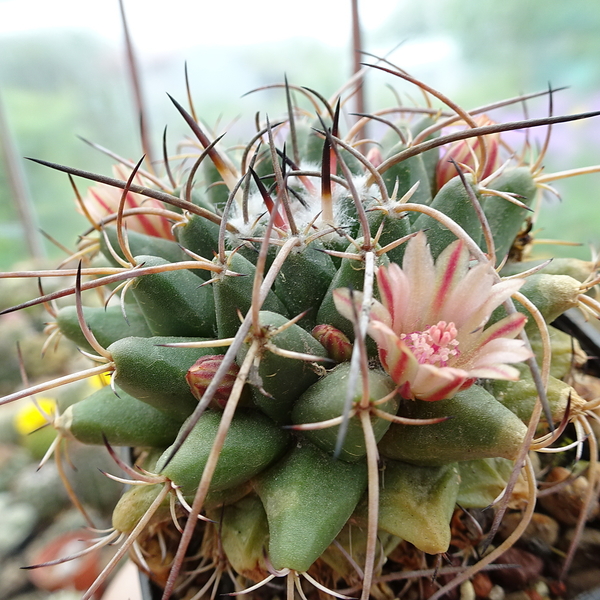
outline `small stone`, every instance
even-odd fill
[[[23,468],[14,481],[12,489],[15,499],[19,502],[30,504],[35,510],[40,519],[50,519],[62,510],[70,506],[70,500],[61,481],[57,465],[53,462],[49,462],[40,470],[36,464],[30,464]]]
[[[566,585],[563,581],[555,580],[549,580],[548,583],[549,589],[549,593],[554,597],[558,596],[559,598],[566,597],[567,591]]]
[[[35,510],[30,504],[24,503],[14,503],[10,494],[3,492],[0,496],[0,513],[2,516],[2,525],[0,528],[0,558],[9,555],[22,545],[33,532],[38,522],[38,517]]]
[[[505,596],[506,596],[504,589],[500,586],[498,585],[494,585],[490,590],[487,596],[488,600],[505,600]]]
[[[499,557],[494,564],[519,565],[519,568],[501,569],[495,570],[490,573],[490,577],[496,582],[506,588],[511,589],[524,589],[530,584],[538,580],[542,572],[544,565],[542,559],[524,550],[518,548],[512,547]]]
[[[541,506],[551,515],[560,522],[566,525],[576,525],[583,506],[589,485],[588,479],[583,476],[578,476],[565,486],[560,486],[556,493],[540,497],[539,501]],[[546,479],[546,483],[553,483],[558,484],[572,477],[572,473],[568,470],[562,467],[555,467],[549,473]],[[588,521],[593,520],[599,513],[599,506],[596,498],[588,514]]]
[[[534,588],[535,589],[530,589],[526,590],[526,593],[529,598],[529,600],[549,600],[544,596],[543,596]]]
[[[553,546],[557,542],[560,527],[558,522],[550,516],[539,513],[534,513],[531,520],[526,529],[519,540],[526,543],[531,541],[540,542],[548,546]],[[515,512],[506,514],[498,531],[498,535],[501,540],[508,538],[516,528],[523,518],[521,512]]]
[[[541,580],[539,580],[534,586],[535,591],[542,597],[546,597],[550,595],[550,590],[548,586],[545,581]]]
[[[586,528],[581,534],[578,543],[578,547],[575,554],[574,563],[580,570],[597,566],[600,554],[600,531],[592,528]],[[575,533],[575,529],[570,529],[565,534],[559,544],[560,550],[567,551],[574,538]]]
[[[489,577],[486,573],[479,572],[472,578],[472,582],[476,596],[479,598],[489,598],[489,594],[493,587],[492,583]]]
[[[504,592],[504,588],[503,588],[498,585],[494,585],[496,586],[493,586],[488,595],[488,600],[504,600],[506,597],[506,593]]]
[[[461,584],[460,589],[460,600],[475,600],[476,596],[474,588],[472,582],[467,580]]]
[[[29,579],[26,571],[20,568],[23,566],[23,558],[19,554],[15,556],[4,558],[0,562],[0,580],[2,583],[2,590],[0,593],[0,597],[4,599],[12,598],[29,587]]]
[[[514,592],[509,594],[505,596],[505,600],[530,600],[529,596],[528,595],[525,591],[517,591],[519,592]]]
[[[591,590],[600,590],[600,568],[596,567],[581,571],[571,574],[567,577],[566,584],[569,598],[573,598],[578,595]],[[600,596],[594,596],[590,594],[590,598]],[[598,563],[596,557],[596,566]]]
[[[0,492],[11,491],[12,484],[14,479],[31,461],[31,457],[29,453],[26,449],[15,446],[6,445],[0,442]]]

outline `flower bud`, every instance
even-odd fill
[[[376,147],[372,147],[367,153],[366,158],[374,167],[377,167],[383,163],[383,157],[380,148]]]
[[[469,138],[455,142],[449,145],[446,152],[440,159],[436,168],[436,177],[437,189],[441,189],[445,183],[458,175],[457,171],[451,159],[464,167],[476,170],[476,161],[480,161],[481,145],[485,141],[487,151],[486,160],[480,179],[484,179],[496,170],[500,164],[499,155],[500,133],[485,136]],[[492,125],[495,123],[484,114],[474,119],[478,127]]]
[[[186,380],[194,397],[201,400],[207,388],[214,378],[216,373],[224,358],[224,355],[208,355],[200,358],[189,369],[186,376]],[[239,366],[233,362],[222,379],[208,407],[224,410],[239,371]]]
[[[94,221],[98,223],[109,216],[117,213],[123,193],[121,189],[104,183],[100,183],[90,187],[82,200],[86,210]],[[148,235],[172,240],[171,224],[168,219],[159,215],[138,214],[126,217],[125,222],[128,229]],[[165,209],[162,202],[133,192],[127,192],[124,209],[147,208]],[[113,165],[113,177],[127,182],[132,172],[121,165]],[[146,181],[137,173],[133,180],[134,185],[146,186]]]
[[[338,362],[342,362],[349,361],[351,357],[353,345],[348,338],[343,332],[329,324],[322,324],[314,327],[312,331],[312,335],[326,350],[330,358]]]

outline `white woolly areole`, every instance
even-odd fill
[[[297,177],[290,177],[288,183],[302,199],[306,206],[293,194],[289,194],[290,202],[295,224],[299,231],[311,235],[320,230],[325,230],[331,227],[331,223],[324,223],[318,215],[322,210],[321,184],[320,177],[307,177],[315,187],[315,193],[309,193],[301,180]],[[243,243],[243,238],[254,237],[260,237],[269,219],[269,215],[261,194],[257,192],[250,195],[248,199],[248,222],[244,223],[241,206],[236,205],[232,206],[229,222],[238,230],[237,234],[228,233],[228,242],[234,247]],[[349,231],[356,223],[356,217],[351,214],[355,212],[354,205],[349,189],[332,181],[332,201],[334,208],[334,223],[342,231]],[[352,182],[363,205],[367,206],[375,200],[380,200],[379,190],[376,185],[366,186],[367,177],[363,175],[353,176]],[[324,242],[333,242],[345,239],[343,235],[336,232],[331,232],[319,238]],[[302,171],[320,171],[320,165],[304,165]]]

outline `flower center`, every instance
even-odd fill
[[[400,337],[408,346],[416,358],[419,364],[430,364],[445,367],[451,358],[459,355],[457,335],[457,330],[453,322],[440,321],[436,324],[420,332],[415,332],[408,334],[401,334]]]

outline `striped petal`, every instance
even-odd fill
[[[121,189],[101,183],[90,187],[82,200],[87,211],[95,222],[100,224],[106,217],[117,214],[123,193]],[[137,214],[126,217],[127,227],[131,230],[155,237],[159,237],[167,239],[174,239],[171,229],[171,224],[168,219],[160,215]],[[133,192],[128,192],[125,198],[124,209],[150,208],[165,209],[163,203],[155,199],[149,198]],[[116,179],[127,181],[132,172],[121,165],[116,165],[112,168]],[[134,184],[143,186],[147,183],[137,174],[133,179]]]
[[[472,313],[466,321],[459,326],[468,332],[475,330],[481,327],[487,322],[493,311],[513,294],[520,289],[524,282],[524,279],[512,279],[500,282],[492,286],[485,297],[486,299],[473,314]]]
[[[410,300],[410,284],[406,275],[402,269],[395,263],[391,263],[388,267],[377,269],[377,279],[378,289],[383,304],[389,313],[392,322],[387,324],[393,327],[396,331],[402,331],[404,320],[405,322],[405,312]]]
[[[497,379],[513,381],[517,381],[520,377],[520,373],[518,369],[509,365],[503,364],[497,364],[497,365],[478,368],[469,371],[470,375],[477,378],[482,378]]]
[[[393,381],[399,385],[412,381],[417,375],[420,366],[413,354],[405,343],[387,326],[384,323],[375,321],[370,324],[369,329],[369,333],[377,344],[382,365]]]
[[[360,314],[363,300],[363,292],[353,291],[348,288],[338,288],[332,293],[335,306],[340,314],[350,321],[354,321],[356,315]],[[370,320],[375,321],[380,321],[388,326],[392,326],[392,320],[388,311],[379,301],[373,300],[371,307]]]
[[[402,269],[408,280],[410,287],[407,305],[404,311],[404,321],[401,328],[405,331],[412,331],[423,329],[423,319],[427,318],[423,309],[429,306],[431,296],[432,284],[435,280],[435,271],[434,262],[429,249],[425,233],[421,232],[408,242],[404,256]],[[396,325],[394,329],[398,331]]]
[[[437,321],[444,320],[437,317],[444,311],[445,304],[452,298],[452,292],[457,288],[468,272],[469,252],[462,240],[459,240],[449,245],[440,255],[435,265],[436,277],[432,299],[426,319],[430,322],[434,319]]]
[[[459,369],[447,367],[445,368],[439,368],[432,365],[424,364],[419,366],[419,370],[417,376],[411,384],[411,391],[414,397],[426,401],[435,401],[450,398],[457,393],[471,376],[469,372]]]
[[[494,340],[511,340],[517,337],[522,330],[527,320],[524,314],[517,312],[502,319],[481,332],[469,335],[469,331],[465,329],[465,335],[459,335],[459,341],[461,344],[461,349],[470,356],[474,355],[482,351],[485,346]]]

